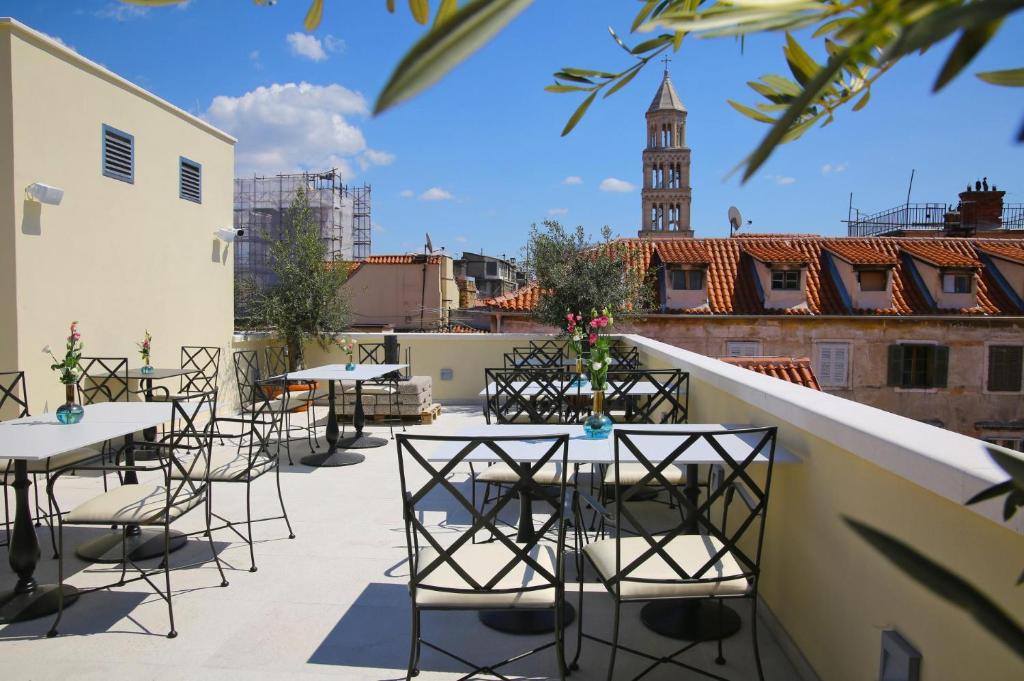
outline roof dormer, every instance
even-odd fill
[[[916,280],[933,303],[935,308],[943,310],[957,310],[977,307],[977,281],[982,264],[973,253],[957,250],[941,244],[921,241],[913,241],[901,245],[903,251],[909,258],[916,273]]]
[[[695,311],[709,306],[708,295],[708,270],[711,260],[710,255],[703,243],[688,239],[660,241],[655,246],[656,258],[663,264],[659,271],[659,285],[663,309]]]
[[[809,257],[800,251],[780,243],[753,243],[744,244],[743,252],[750,256],[754,266],[758,291],[764,307],[768,309],[796,311],[807,308],[808,272]]]
[[[989,242],[976,246],[984,265],[996,283],[1013,303],[1020,309],[1024,309],[1024,245],[1013,243]]]
[[[894,255],[861,242],[832,240],[823,247],[830,257],[829,262],[833,269],[831,273],[847,306],[852,310],[890,310],[893,306],[893,271],[898,262]]]

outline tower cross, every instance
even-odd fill
[[[665,74],[668,74],[668,65],[671,60],[671,57],[667,54],[666,54],[661,61],[665,64],[665,69],[664,67]]]

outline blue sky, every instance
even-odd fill
[[[374,254],[420,250],[427,231],[437,247],[519,256],[529,225],[551,217],[596,232],[607,223],[619,234],[634,235],[640,218],[640,191],[602,192],[601,181],[613,177],[639,186],[645,112],[662,74],[652,67],[613,97],[598,102],[568,139],[558,135],[579,98],[542,92],[561,65],[621,70],[629,58],[607,37],[608,24],[625,34],[636,4],[619,0],[540,0],[482,51],[425,94],[375,119],[366,113],[397,61],[421,33],[402,2],[396,15],[386,13],[383,1],[328,2],[323,23],[313,37],[298,35],[308,0],[282,0],[272,8],[257,7],[247,0],[193,0],[185,7],[142,11],[107,0],[0,0],[0,12],[59,38],[84,55],[187,110],[207,118],[241,138],[236,161],[240,174],[269,173],[335,164],[347,169],[351,182],[373,185]],[[724,100],[756,101],[744,83],[768,72],[785,73],[780,35],[748,38],[743,54],[732,40],[689,41],[671,63],[672,80],[689,111],[687,141],[692,150],[693,223],[697,236],[726,236],[728,206],[737,205],[757,232],[843,233],[850,191],[856,206],[869,213],[904,201],[910,170],[916,169],[912,201],[953,202],[967,182],[983,176],[1008,191],[1007,202],[1024,203],[1023,146],[1012,143],[1024,112],[1021,90],[986,86],[966,72],[936,97],[929,90],[949,46],[908,60],[875,87],[870,105],[859,113],[843,112],[835,124],[784,148],[746,185],[727,175],[768,129],[735,113]],[[1014,17],[967,70],[1019,67],[1023,52],[1012,37],[1024,34],[1024,17]]]

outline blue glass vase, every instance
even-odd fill
[[[603,405],[604,395],[603,391],[595,391],[593,394],[593,405],[591,413],[584,422],[584,431],[586,439],[607,439],[613,428],[613,423],[609,417],[603,411]]]
[[[147,363],[140,368],[140,372],[144,374],[150,374],[154,372],[154,367],[153,367]]]
[[[84,415],[84,408],[75,402],[75,384],[65,384],[66,394],[66,403],[60,406],[56,411],[56,416],[59,422],[66,425],[75,424],[81,421]]]
[[[356,364],[352,362],[348,362],[345,366],[346,371],[352,371],[356,369]]]

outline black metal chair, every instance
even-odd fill
[[[263,380],[259,365],[258,355],[255,350],[240,350],[233,353],[234,372],[238,388],[241,414],[246,415],[259,408],[265,400],[269,400],[271,407],[281,412],[284,426],[278,436],[284,443],[289,465],[293,465],[290,449],[291,434],[293,430],[305,431],[308,440],[312,449],[311,431],[313,427],[310,404],[307,400],[308,391],[297,391],[289,390],[287,385],[279,382],[272,387],[263,387]],[[293,426],[291,421],[292,411],[306,405],[307,427]],[[268,395],[268,391],[276,393]]]
[[[565,483],[568,449],[568,435],[532,437],[528,443],[513,437],[473,438],[398,434],[397,439],[398,459],[410,575],[409,582],[412,610],[412,632],[407,679],[418,674],[421,646],[426,646],[473,669],[463,679],[483,672],[505,678],[497,670],[524,657],[554,646],[557,657],[557,678],[566,678],[564,625]],[[423,639],[421,628],[421,612],[425,610],[510,610],[554,611],[555,640],[496,663],[478,664]],[[449,479],[450,474],[471,455],[480,452],[491,454],[521,475],[512,488],[520,495],[536,495],[550,506],[550,515],[533,534],[514,541],[504,535],[494,521],[516,494],[505,495],[486,512],[477,509]],[[439,503],[469,514],[470,522],[466,527],[447,525],[435,530],[422,523],[427,511],[437,509]],[[533,476],[542,468],[552,463],[561,464],[562,478],[556,495],[547,495]],[[424,445],[444,447],[452,455],[444,463],[432,464],[420,449]],[[508,453],[511,445],[533,448],[535,456],[529,464],[520,464]],[[551,529],[558,529],[554,545],[540,540]],[[410,488],[410,480],[421,480],[425,472],[427,481]],[[474,543],[476,534],[485,534],[485,541]]]
[[[688,400],[689,374],[678,369],[634,369],[612,368],[607,375],[608,386],[605,395],[606,411],[614,423],[685,423],[688,419]],[[650,394],[636,394],[638,387],[642,384]]]
[[[146,581],[168,605],[170,627],[167,638],[176,638],[170,577],[170,525],[191,511],[205,505],[206,533],[210,549],[220,575],[222,588],[228,584],[210,533],[209,481],[204,477],[210,466],[210,455],[214,435],[211,422],[202,427],[197,423],[206,417],[216,403],[216,393],[210,392],[171,401],[171,422],[168,434],[147,447],[160,449],[160,457],[144,464],[122,465],[120,469],[133,475],[146,471],[160,473],[161,484],[124,484],[75,507],[64,516],[61,512],[54,493],[56,482],[70,468],[64,468],[49,477],[47,491],[57,510],[58,526],[58,583],[62,585],[64,580],[63,533],[65,524],[94,526],[103,525],[117,525],[127,529],[129,525],[164,528],[164,554],[159,567],[148,569],[135,563],[123,544],[120,577],[115,583],[78,591],[82,594],[142,580]],[[59,609],[48,636],[56,636],[63,613],[63,589],[57,589],[61,596]],[[166,588],[161,591],[152,578],[163,573]],[[138,572],[138,576],[126,580],[128,566]],[[195,565],[173,567],[174,571]]]
[[[630,346],[620,341],[616,341],[609,346],[609,354],[613,361],[615,368],[622,369],[641,369],[641,364],[638,347],[634,346]]]
[[[284,419],[282,410],[276,409],[272,399],[267,395],[284,393],[286,385],[282,379],[275,379],[258,384],[258,394],[254,408],[238,417],[215,417],[213,425],[214,432],[220,433],[218,426],[222,424],[241,426],[241,431],[220,436],[227,439],[237,440],[237,447],[219,447],[210,452],[210,464],[204,475],[201,468],[199,473],[210,483],[244,484],[246,488],[246,534],[236,528],[237,523],[213,511],[213,486],[208,492],[210,515],[224,524],[209,528],[211,532],[223,529],[229,529],[246,542],[249,548],[251,565],[250,572],[256,572],[252,527],[254,523],[283,519],[287,526],[289,539],[295,538],[287,513],[281,488],[280,475],[280,445]],[[274,472],[281,515],[252,519],[252,483],[269,472]],[[277,446],[271,451],[270,438],[277,433]],[[177,471],[172,474],[172,479],[179,480],[183,477]]]
[[[564,348],[559,345],[532,346],[532,341],[530,346],[513,348],[511,352],[503,354],[504,366],[508,368],[560,368],[567,365],[566,356],[564,352]],[[551,340],[545,343],[553,343]]]
[[[581,385],[575,381],[576,375],[566,367],[550,367],[521,366],[517,367],[485,369],[485,392],[484,415],[487,423],[570,423],[579,419],[583,404],[580,398]]]
[[[764,680],[757,639],[757,596],[764,532],[778,429],[770,427],[712,431],[640,431],[623,428],[614,430],[614,481],[622,490],[613,514],[590,496],[577,491],[576,513],[581,527],[581,506],[589,505],[617,529],[629,524],[630,532],[616,531],[613,537],[591,542],[577,528],[577,541],[586,541],[580,554],[593,569],[615,604],[611,641],[584,632],[582,611],[583,565],[578,564],[580,594],[578,643],[583,637],[612,647],[607,678],[613,680],[617,650],[621,649],[653,662],[638,678],[660,664],[672,664],[714,679],[725,678],[675,659],[700,643],[691,641],[671,655],[654,655],[619,644],[621,604],[628,603],[691,599],[717,605],[717,618],[721,622],[724,601],[743,598],[751,600],[751,633],[758,677]],[[701,501],[697,487],[689,486],[683,491],[663,473],[694,448],[713,451],[721,461],[721,476]],[[685,511],[676,522],[672,513],[665,518],[646,519],[626,503],[654,482]],[[641,464],[646,473],[632,485],[620,479],[620,468],[625,462]],[[730,510],[737,499],[742,503],[739,522],[730,530]],[[721,525],[711,521],[711,507],[721,503]],[[719,637],[717,663],[725,664],[722,641]],[[749,469],[756,463],[763,470],[754,478]],[[670,521],[669,527],[651,528],[654,523],[663,524]],[[672,607],[694,607],[687,603]]]
[[[300,380],[288,380],[284,382],[286,388],[292,391],[291,402],[295,404],[295,410],[304,409],[307,416],[307,422],[305,430],[308,443],[313,450],[314,444],[319,447],[319,442],[316,431],[314,407],[318,400],[327,398],[327,390],[322,388],[315,382]],[[272,379],[282,376],[290,371],[289,351],[286,345],[279,346],[269,346],[264,349],[266,372],[263,376],[267,379]],[[286,421],[287,429],[290,433],[291,427],[290,416]]]
[[[128,359],[123,357],[81,357],[80,362],[81,371],[77,385],[79,398],[84,405],[102,402],[128,402],[133,395],[144,396],[145,390],[132,390],[129,385],[128,372]]]
[[[372,411],[375,421],[386,423],[389,428],[390,438],[394,439],[395,426],[400,424],[404,433],[406,429],[401,413],[400,383],[411,379],[411,348],[406,348],[405,368],[376,378],[363,381],[364,411]],[[387,343],[362,343],[357,345],[359,364],[388,364]],[[345,387],[343,383],[341,393],[341,409],[343,414],[349,414],[348,409],[355,410],[355,386]],[[386,398],[387,413],[378,413],[377,407],[381,405],[381,396]],[[342,419],[342,438],[347,431],[348,419]],[[365,403],[369,396],[374,396],[375,403],[372,408]],[[321,399],[319,404],[324,406],[328,404],[327,399]]]

